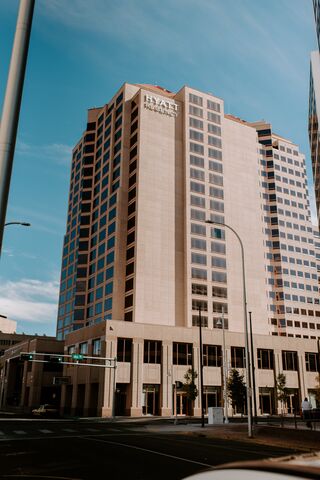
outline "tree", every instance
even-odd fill
[[[281,413],[282,417],[284,413],[284,405],[288,397],[288,394],[286,386],[286,377],[283,373],[279,373],[276,379],[277,399],[280,401],[281,405]]]
[[[195,380],[198,376],[197,372],[191,368],[189,368],[184,376],[185,382],[183,385],[183,388],[186,393],[187,399],[193,401],[197,398],[198,394],[198,390],[195,384]]]
[[[237,369],[232,369],[230,372],[229,377],[227,381],[227,387],[228,397],[230,398],[233,410],[239,412],[243,413],[244,412],[246,397],[246,385],[244,381],[244,375],[241,375]]]

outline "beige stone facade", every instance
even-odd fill
[[[174,387],[176,381],[184,381],[184,375],[191,366],[199,374],[199,329],[195,327],[167,327],[111,321],[71,333],[66,340],[65,353],[69,351],[80,352],[83,344],[88,342],[88,356],[93,355],[92,342],[101,339],[101,356],[113,358],[117,356],[117,370],[82,366],[65,367],[64,374],[71,377],[70,386],[63,386],[61,410],[73,414],[112,416],[112,414],[137,416],[146,415],[158,415],[169,416],[177,413],[181,415],[191,414],[200,415],[199,396],[192,407],[188,408],[186,397],[182,391],[178,391],[176,397]],[[298,413],[302,399],[308,396],[315,407],[314,391],[316,386],[318,359],[317,342],[313,340],[286,338],[257,334],[253,337],[257,414],[276,414],[280,406],[276,398],[276,376],[282,372],[286,377],[288,396],[284,411],[289,414]],[[204,406],[223,406],[222,343],[222,330],[213,330],[203,329],[204,363]],[[241,373],[245,373],[244,362],[244,339],[242,334],[227,331],[225,339],[228,373],[233,368],[237,368]],[[66,389],[73,403],[66,403]],[[90,400],[93,394],[97,401],[94,408],[94,402]],[[229,404],[229,415],[233,413]],[[199,389],[199,376],[196,381]]]
[[[224,113],[224,101],[216,96],[185,86],[175,94],[159,86],[124,84],[105,106],[89,110],[87,127],[73,151],[67,225],[63,251],[57,337],[66,340],[67,351],[80,348],[91,353],[97,349],[98,339],[103,356],[118,357],[117,372],[107,369],[105,375],[96,367],[67,367],[72,383],[62,389],[62,407],[66,412],[104,415],[119,414],[138,415],[150,413],[168,415],[174,411],[199,413],[199,400],[192,408],[180,391],[177,400],[173,394],[174,381],[181,380],[190,364],[198,371],[199,349],[197,331],[200,310],[207,358],[218,365],[205,366],[206,406],[221,404],[221,316],[224,320],[230,363],[241,369],[244,323],[243,272],[246,280],[247,311],[252,313],[252,326],[260,363],[266,362],[273,367],[257,369],[257,402],[261,404],[260,413],[276,412],[275,377],[284,367],[281,362],[289,362],[295,369],[287,371],[291,400],[287,411],[293,411],[292,403],[314,388],[313,372],[304,373],[302,357],[310,353],[315,368],[316,343],[320,329],[320,311],[318,286],[319,236],[311,223],[304,155],[294,143],[276,134],[267,121],[248,122]],[[294,354],[282,353],[280,347],[287,343]],[[242,269],[240,238],[244,249],[244,273]],[[179,364],[180,356],[185,356],[187,363]]]
[[[185,86],[175,94],[157,86],[124,84],[105,107],[89,110],[87,129],[73,151],[67,229],[64,244],[57,335],[60,340],[71,331],[109,319],[154,325],[190,327],[197,324],[198,309],[202,310],[204,323],[208,329],[216,328],[223,310],[226,328],[235,332],[243,332],[243,290],[240,242],[228,227],[221,227],[221,223],[233,228],[241,239],[244,247],[248,310],[252,312],[254,333],[315,338],[320,327],[317,261],[317,240],[311,223],[304,157],[296,145],[274,133],[271,125],[263,121],[250,123],[224,113],[224,101],[214,96]],[[205,220],[217,222],[216,226],[206,225]]]

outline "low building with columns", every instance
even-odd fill
[[[200,415],[200,400],[199,396],[191,407],[182,388],[175,391],[175,381],[185,382],[184,376],[189,368],[193,368],[198,374],[196,381],[199,392],[199,328],[166,327],[144,324],[134,324],[118,321],[109,321],[81,329],[68,335],[65,344],[65,355],[82,352],[85,356],[92,357],[90,366],[76,365],[65,365],[63,375],[70,378],[70,385],[62,385],[61,412],[68,414],[107,416],[116,415],[140,416],[145,415],[159,415],[164,416],[193,414]],[[255,377],[255,395],[258,415],[277,414],[280,408],[276,392],[276,379],[280,372],[285,375],[288,396],[284,411],[289,415],[299,411],[302,399],[307,396],[315,407],[316,376],[320,364],[316,340],[302,339],[255,334],[253,338]],[[223,331],[203,329],[203,343],[204,405],[206,412],[209,406],[223,406]],[[225,331],[226,369],[236,368],[245,375],[244,335],[238,333]],[[117,358],[116,368],[102,368],[100,358]],[[230,404],[229,415],[233,413]]]
[[[20,408],[27,412],[45,403],[53,404],[59,407],[61,387],[54,384],[54,377],[62,377],[62,365],[58,363],[47,361],[42,361],[50,358],[50,354],[55,355],[63,353],[63,348],[64,342],[58,340],[54,337],[39,336],[23,340],[5,350],[3,354],[0,358],[0,409]],[[33,361],[29,361],[21,358],[21,352],[25,353],[29,352],[33,354]]]

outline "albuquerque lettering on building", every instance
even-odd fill
[[[146,94],[148,95],[145,95],[145,100],[144,107],[150,110],[152,110],[162,114],[167,115],[171,117],[176,117],[178,114],[178,105],[174,102],[167,100],[151,95]]]

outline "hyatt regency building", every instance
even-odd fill
[[[73,150],[66,235],[64,239],[57,332],[57,338],[66,342],[66,353],[78,352],[87,355],[117,357],[117,370],[67,366],[64,373],[72,380],[62,391],[62,408],[66,411],[110,415],[114,407],[117,413],[129,415],[187,413],[188,405],[183,391],[175,398],[172,388],[176,380],[182,380],[189,366],[199,372],[199,311],[202,318],[204,340],[203,344],[205,407],[222,405],[222,319],[226,333],[226,368],[245,369],[244,352],[244,311],[242,258],[239,237],[243,244],[247,300],[247,309],[251,312],[256,373],[256,396],[259,413],[274,413],[277,409],[275,378],[278,373],[285,373],[290,394],[287,407],[289,413],[304,395],[312,397],[318,367],[317,340],[320,336],[320,311],[318,287],[319,242],[318,233],[311,223],[305,160],[297,145],[275,133],[271,124],[264,121],[248,122],[224,113],[224,102],[220,98],[185,86],[175,94],[158,86],[125,83],[105,106],[89,110],[86,129]],[[199,398],[195,403],[193,413],[199,413]]]

